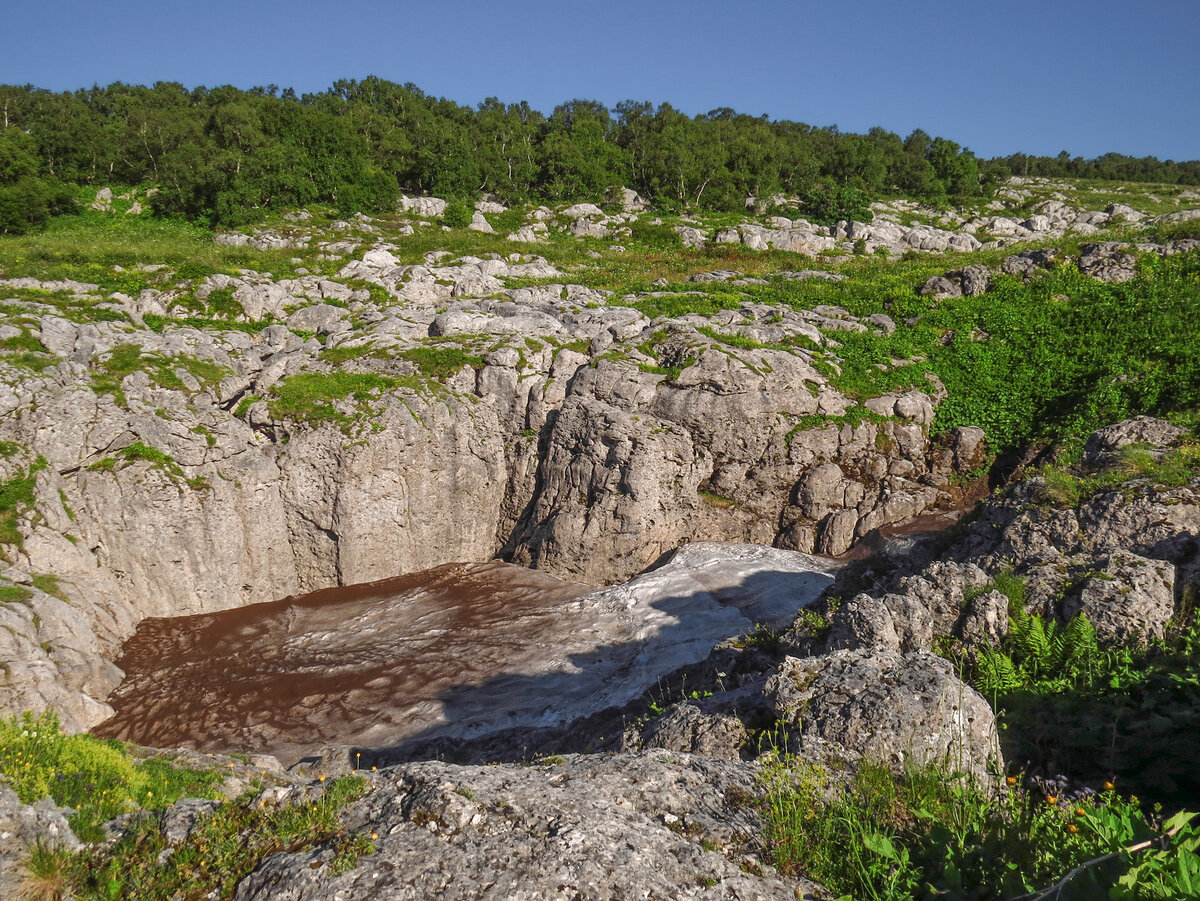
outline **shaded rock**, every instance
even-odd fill
[[[1080,270],[1085,274],[1104,282],[1121,283],[1136,277],[1137,257],[1125,249],[1125,245],[1115,242],[1097,243],[1080,245],[1081,255],[1077,262]]]
[[[987,266],[980,265],[972,265],[958,271],[958,277],[963,296],[977,296],[985,293],[989,290],[991,282],[991,273]]]
[[[962,292],[958,285],[945,276],[933,276],[924,283],[918,290],[918,294],[936,299],[942,299],[961,296]]]
[[[1083,465],[1095,467],[1116,462],[1118,449],[1131,445],[1141,444],[1160,449],[1168,448],[1177,442],[1185,435],[1187,430],[1160,419],[1147,416],[1140,416],[1100,429],[1090,435],[1084,447]]]
[[[1057,250],[1053,248],[1027,251],[1006,258],[1001,264],[1001,271],[1006,274],[1019,276],[1027,280],[1040,269],[1047,269],[1052,265],[1058,254]]]
[[[174,847],[183,844],[203,821],[219,808],[219,802],[205,799],[187,798],[175,803],[165,810],[161,816],[163,834],[168,846]]]
[[[875,760],[899,772],[912,765],[945,766],[949,771],[966,773],[985,783],[1002,768],[994,716],[988,704],[975,690],[958,680],[948,660],[923,652],[902,655],[892,650],[838,650],[823,656],[803,659],[787,658],[765,689],[790,732],[787,740],[789,749],[811,757],[830,752]]]
[[[738,759],[750,735],[740,719],[728,713],[707,714],[693,703],[683,702],[673,705],[663,715],[651,720],[641,733],[640,739],[643,747],[734,759]]]
[[[877,648],[900,651],[901,643],[896,631],[891,612],[883,602],[866,594],[859,594],[840,605],[831,618],[831,627],[825,643],[825,652]]]
[[[996,590],[991,590],[975,597],[969,602],[956,628],[956,634],[965,641],[978,645],[998,645],[1008,632],[1009,603],[1007,596]]]
[[[1084,584],[1077,598],[1069,598],[1063,603],[1061,615],[1067,619],[1079,613],[1085,614],[1095,628],[1099,639],[1124,643],[1135,641],[1140,643],[1163,637],[1165,625],[1174,613],[1174,567],[1164,561],[1152,560],[1127,552],[1118,552],[1098,561],[1097,571]]]

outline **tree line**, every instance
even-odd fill
[[[739,210],[748,196],[769,197],[781,192],[810,199],[816,213],[857,206],[874,197],[900,195],[931,201],[990,194],[1010,173],[1064,175],[1200,184],[1200,163],[1132,159],[1110,153],[1094,161],[1019,156],[985,161],[953,141],[917,130],[904,137],[877,127],[864,134],[740,114],[726,107],[691,117],[666,104],[626,101],[610,109],[595,101],[571,100],[546,115],[523,103],[506,104],[492,97],[473,108],[428,95],[417,87],[373,78],[337,81],[325,92],[301,95],[272,86],[242,90],[229,86],[189,89],[168,81],[144,87],[119,83],[59,94],[29,86],[0,85],[0,231],[22,231],[71,206],[79,185],[154,185],[154,211],[211,224],[237,225],[256,220],[268,210],[328,203],[343,212],[392,210],[400,191],[467,199],[488,195],[507,202],[601,199],[615,185],[630,186],[661,208]]]

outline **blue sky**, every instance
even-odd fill
[[[571,98],[668,102],[691,115],[719,107],[859,131],[878,125],[905,135],[916,127],[958,141],[985,157],[1016,152],[1094,156],[1107,151],[1178,159],[1200,159],[1200,0],[1037,0],[903,0],[714,2],[710,0],[531,0],[527,2],[352,0],[339,4],[309,0],[211,0],[201,3],[137,0],[74,2],[0,0],[4,37],[0,81],[64,90],[112,82],[295,86],[298,92],[323,90],[336,79],[376,75],[472,106],[491,95],[508,102],[526,100],[544,112]]]

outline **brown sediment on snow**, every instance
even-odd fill
[[[214,614],[145,620],[127,643],[118,664],[128,676],[110,699],[117,713],[93,733],[154,746],[238,750],[267,750],[286,757],[330,741],[370,743],[376,738],[391,740],[436,719],[439,693],[453,686],[483,681],[499,666],[520,667],[537,647],[521,639],[566,630],[577,610],[569,604],[592,588],[503,563],[448,564],[428,571],[371,583],[329,589]]]
[[[784,625],[831,582],[835,564],[808,555],[756,546],[697,543],[678,550],[670,561],[623,584],[599,589],[503,563],[451,564],[399,578],[319,592],[214,614],[143,621],[118,662],[128,675],[109,700],[117,713],[93,732],[150,746],[270,752],[289,762],[329,744],[381,747],[430,736],[468,739],[508,729],[553,726],[629,701],[677,668],[704,659],[717,642],[750,631],[756,621]]]

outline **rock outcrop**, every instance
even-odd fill
[[[1041,475],[1025,480],[983,503],[976,517],[950,541],[898,546],[894,552],[846,576],[834,592],[846,592],[848,600],[832,614],[827,648],[914,651],[929,647],[934,635],[956,635],[968,644],[994,643],[1006,626],[1008,598],[994,590],[997,576],[1018,580],[1028,610],[1064,621],[1085,613],[1104,642],[1131,643],[1161,637],[1181,598],[1194,596],[1200,585],[1200,478],[1157,480],[1153,469],[1185,435],[1183,429],[1149,417],[1140,417],[1096,431],[1087,442],[1080,471],[1055,480]],[[1087,478],[1108,474],[1089,485]],[[847,592],[847,586],[872,586]]]
[[[683,543],[698,540],[742,541],[838,555],[871,531],[948,500],[938,486],[955,462],[932,459],[928,430],[943,393],[938,385],[856,403],[836,389],[808,346],[826,346],[824,331],[886,331],[887,316],[860,321],[838,306],[794,312],[754,303],[714,316],[654,320],[582,285],[547,284],[503,290],[502,278],[556,278],[563,274],[540,258],[517,254],[504,259],[428,254],[423,265],[402,265],[388,248],[376,245],[342,267],[337,280],[308,275],[277,281],[247,270],[180,283],[156,269],[159,287],[113,303],[114,314],[94,323],[78,323],[37,300],[14,298],[55,363],[33,371],[10,366],[0,387],[0,438],[14,451],[0,463],[5,478],[31,481],[31,495],[14,522],[22,540],[8,582],[33,588],[48,574],[67,605],[39,588],[27,607],[7,609],[14,666],[28,677],[6,689],[14,707],[56,705],[73,729],[97,723],[118,675],[109,664],[143,617],[207,613],[326,587],[375,580],[462,560],[506,559],[593,584],[623,580]],[[244,330],[166,325],[151,331],[142,316],[182,316],[198,303],[221,304],[222,313],[248,324],[283,316],[288,323]],[[70,304],[97,304],[94,284],[37,284],[38,288],[73,292]]]
[[[270,856],[238,885],[236,900],[316,901],[365,896],[390,901],[436,897],[451,899],[595,897],[669,899],[764,899],[828,898],[828,894],[809,882],[781,878],[761,860],[755,798],[759,793],[754,764],[662,752],[608,756],[568,757],[524,767],[462,767],[434,762],[410,764],[378,773],[368,793],[342,816],[351,830],[375,834],[375,851],[344,875],[329,876],[330,848]]]

